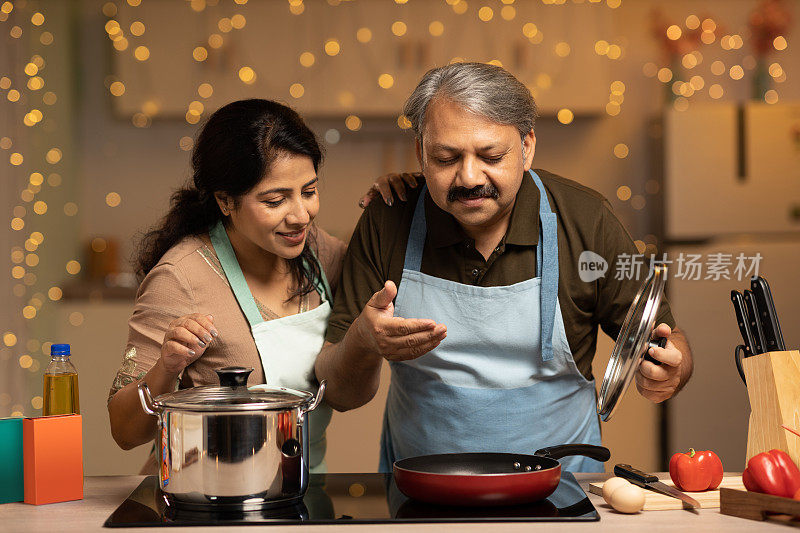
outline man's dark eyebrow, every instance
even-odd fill
[[[431,150],[438,150],[449,151],[453,152],[458,151],[456,148],[445,145],[443,144],[435,143],[430,146]]]
[[[273,193],[287,193],[291,192],[292,188],[275,188],[273,189],[266,190],[258,193],[257,196],[261,196]],[[315,177],[306,183],[302,187],[303,189],[318,182],[319,177]]]
[[[444,151],[455,152],[459,151],[457,148],[451,147],[447,145],[435,143],[431,145],[431,150],[440,150]],[[485,152],[490,151],[501,146],[497,144],[489,144],[478,149],[479,152]]]

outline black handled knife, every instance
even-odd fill
[[[751,287],[759,314],[759,319],[764,332],[766,343],[763,351],[782,351],[786,349],[774,303],[769,285],[766,279],[760,276],[751,278]]]
[[[735,312],[738,326],[744,342],[745,353],[744,356],[747,357],[754,355],[755,341],[749,326],[749,320],[746,308],[742,294],[738,291],[732,289],[731,294],[731,298]]]
[[[699,502],[682,492],[659,481],[657,476],[643,472],[627,464],[617,464],[614,468],[614,474],[627,480],[636,485],[668,496],[676,498],[682,501],[685,509],[698,509],[702,507]]]
[[[749,289],[742,292],[747,314],[748,322],[755,341],[754,354],[760,354],[767,352],[767,345],[761,321],[759,318],[759,311],[753,294]]]

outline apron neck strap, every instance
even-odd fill
[[[404,270],[416,271],[420,271],[423,251],[427,233],[427,227],[424,200],[427,194],[427,184],[422,187],[415,209],[410,228],[404,263]]]
[[[318,267],[319,275],[314,281],[315,288],[321,297],[322,301],[327,301],[332,304],[333,299],[332,292],[321,262],[314,251],[310,250],[313,258]],[[305,258],[303,261],[306,271],[311,271],[308,262]]]
[[[539,208],[540,228],[539,243],[537,247],[537,271],[541,278],[541,349],[543,362],[552,360],[553,356],[552,340],[555,320],[555,312],[558,299],[559,269],[557,230],[557,215],[552,212],[545,188],[539,176],[532,170],[528,170],[540,192]]]
[[[210,229],[209,234],[212,244],[236,299],[251,327],[264,321],[262,316],[249,289],[222,221],[218,221],[216,225]]]
[[[210,230],[209,234],[212,244],[236,299],[251,327],[265,321],[248,286],[222,221],[218,221]],[[319,268],[320,276],[314,280],[315,287],[324,301],[332,301],[331,290],[323,269],[316,255],[312,250],[312,255]],[[306,270],[310,270],[307,263],[305,263]]]

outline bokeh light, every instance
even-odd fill
[[[330,56],[334,56],[338,55],[341,51],[341,45],[338,40],[334,39],[330,39],[325,42],[324,47],[325,53]]]
[[[570,109],[562,108],[557,113],[557,120],[562,124],[571,124],[574,118],[574,113]]]
[[[362,121],[358,116],[354,115],[348,115],[345,120],[345,125],[349,130],[353,131],[357,131],[361,129],[362,125]]]

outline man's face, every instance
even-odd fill
[[[535,144],[535,137],[532,130],[522,141],[515,126],[499,124],[472,113],[450,100],[437,98],[429,104],[426,114],[426,125],[422,135],[422,145],[417,144],[417,153],[433,200],[439,207],[453,215],[466,231],[491,228],[510,214],[523,175],[531,166]]]

